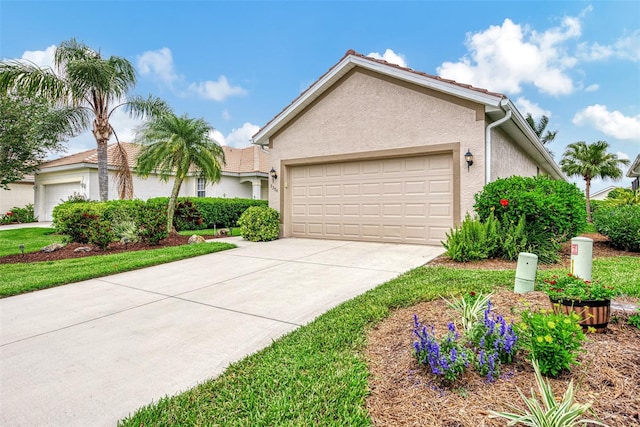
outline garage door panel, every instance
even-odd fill
[[[429,180],[429,193],[433,195],[434,194],[452,194],[452,182],[447,180]]]
[[[348,162],[322,165],[299,166],[293,167],[290,174],[292,190],[290,202],[291,232],[294,237],[309,237],[390,242],[405,242],[425,244],[439,244],[453,224],[453,163],[451,154]]]
[[[72,183],[51,184],[45,185],[44,189],[45,197],[45,217],[42,221],[49,221],[53,220],[52,213],[55,206],[62,203],[75,193],[83,194],[80,182],[74,182]]]
[[[344,237],[355,238],[356,238],[360,237],[361,233],[359,224],[344,224],[343,227],[342,232]]]

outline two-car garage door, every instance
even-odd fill
[[[412,157],[394,158],[299,166],[290,167],[290,234],[295,237],[302,237],[428,244],[439,244],[453,224],[453,168],[452,153]]]

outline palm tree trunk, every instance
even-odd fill
[[[176,176],[169,201],[167,209],[167,231],[169,234],[173,232],[173,221],[177,199],[180,188],[183,181],[183,177]]]
[[[108,201],[108,150],[107,151],[108,142],[112,134],[112,130],[108,121],[108,119],[97,114],[93,124],[93,129],[92,131],[97,143],[98,169],[98,178],[100,201]]]
[[[109,182],[108,177],[108,159],[107,140],[98,140],[97,143],[98,171],[98,177],[99,191],[100,201],[108,201],[108,186]]]
[[[587,219],[588,223],[592,223],[591,213],[590,194],[590,183],[591,179],[589,177],[585,177],[585,183],[586,181],[585,189],[586,199]]]

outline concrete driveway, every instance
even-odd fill
[[[283,239],[267,243],[249,243],[237,238],[224,239],[238,245],[237,249],[8,298],[0,300],[0,426],[91,426],[112,425],[138,408],[164,396],[175,394],[222,373],[229,364],[267,346],[275,339],[309,322],[327,310],[410,269],[423,264],[443,252],[442,247],[299,239]]]

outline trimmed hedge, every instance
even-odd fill
[[[177,203],[174,224],[177,230],[194,230],[218,227],[235,227],[240,217],[249,207],[256,206],[268,206],[267,200],[259,200],[236,198],[231,199],[225,198],[197,198],[179,197]],[[166,208],[169,198],[163,197],[150,199],[147,202],[163,204]]]
[[[59,233],[68,235],[71,241],[82,243],[99,240],[103,246],[107,236],[122,223],[134,223],[141,239],[155,244],[167,236],[166,223],[166,212],[169,198],[163,197],[146,200],[116,200],[104,202],[91,201],[85,202],[65,202],[55,207],[53,213],[53,225]],[[266,206],[267,202],[262,200],[210,198],[178,198],[174,220],[176,230],[195,230],[216,227],[232,227],[236,225],[243,212],[251,206]],[[114,235],[115,240],[125,237]],[[100,236],[94,235],[99,231]]]
[[[608,236],[613,246],[627,251],[640,252],[640,205],[624,205],[615,207],[601,207],[593,213],[593,220],[597,231],[603,235]]]

